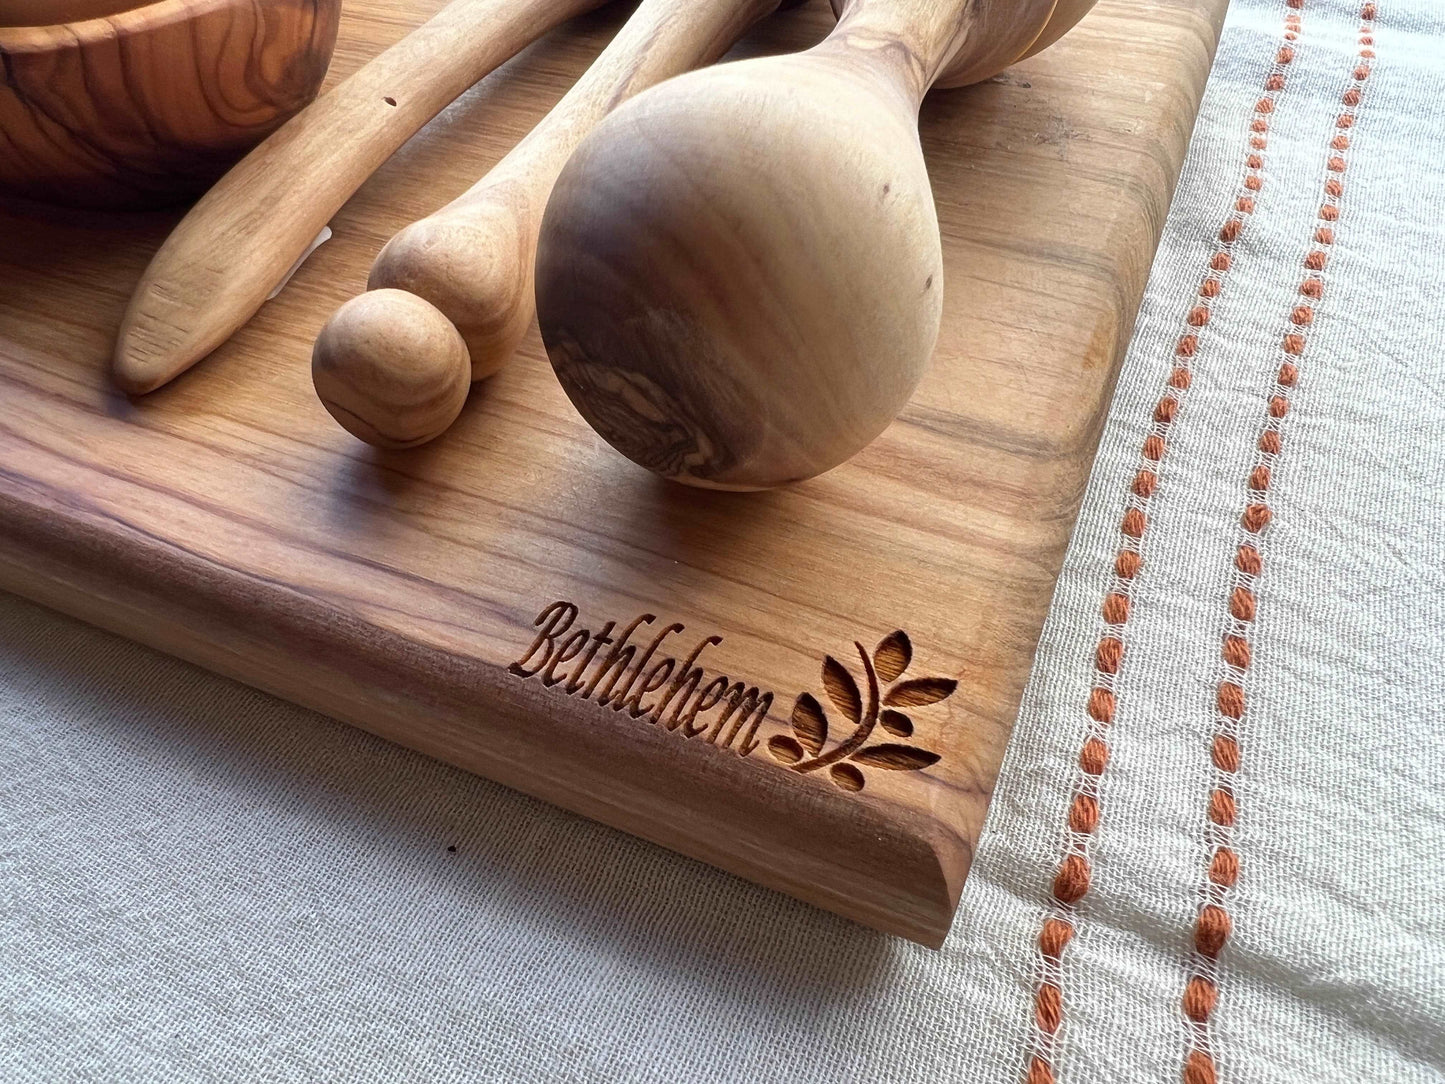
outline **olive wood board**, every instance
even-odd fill
[[[1226,0],[1104,0],[1062,42],[983,85],[931,95],[920,119],[944,243],[944,324],[930,372],[898,421],[855,459],[816,479],[762,494],[710,493],[661,481],[614,453],[574,413],[533,332],[508,370],[475,387],[461,421],[438,442],[409,452],[379,453],[339,430],[313,396],[308,363],[313,337],[336,306],[363,287],[371,258],[393,232],[462,192],[528,131],[582,71],[627,13],[615,5],[561,27],[466,94],[389,161],[333,220],[334,235],[230,342],[174,384],[134,401],[109,386],[107,361],[128,295],[179,212],[119,215],[0,205],[0,585],[68,613],[880,929],[936,946],[944,939],[971,861],[1210,66]],[[435,12],[442,0],[348,1],[328,86]],[[804,49],[832,25],[827,3],[814,1],[761,23],[734,55]]]

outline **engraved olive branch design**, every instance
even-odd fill
[[[921,707],[940,702],[953,694],[958,683],[953,679],[932,677],[901,680],[912,659],[912,643],[901,629],[883,638],[871,657],[859,641],[854,644],[862,664],[867,692],[866,703],[851,672],[831,656],[826,656],[822,668],[822,684],[830,702],[854,727],[852,733],[826,752],[829,727],[826,711],[816,698],[804,691],[796,700],[790,722],[794,736],[776,735],[767,744],[774,759],[800,774],[826,768],[833,783],[846,790],[860,791],[866,782],[858,765],[888,770],[918,771],[939,761],[940,755],[915,746],[893,743],[866,746],[877,724],[894,736],[909,738],[913,733],[913,721],[899,707]]]
[[[862,746],[869,737],[877,722],[879,703],[879,692],[875,669],[861,643],[854,642],[863,663],[868,687],[867,711],[851,736],[828,753],[794,765],[794,770],[803,773],[830,765],[846,758]],[[826,688],[830,688],[828,664],[835,661],[829,656],[825,659],[824,683]]]

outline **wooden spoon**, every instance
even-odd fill
[[[565,19],[599,6],[604,0],[456,0],[282,126],[227,173],[176,227],[146,269],[124,316],[113,361],[114,379],[124,391],[139,395],[163,385],[216,348],[252,316],[343,203],[403,143],[451,101],[509,57]]]
[[[678,73],[717,59],[752,23],[779,7],[779,0],[644,0],[610,45],[541,123],[471,189],[433,214],[403,229],[382,249],[371,269],[368,290],[385,289],[385,300],[343,306],[322,330],[313,353],[313,374],[321,401],[341,425],[363,440],[386,447],[410,446],[439,435],[456,417],[437,410],[429,416],[425,436],[417,429],[416,396],[460,410],[462,403],[446,393],[462,378],[448,367],[454,355],[450,338],[440,334],[400,338],[384,327],[415,317],[415,306],[402,290],[430,302],[460,333],[469,354],[471,381],[488,377],[504,366],[529,328],[535,311],[533,283],[537,232],[552,183],[577,144],[607,112],[637,92]],[[430,350],[429,358],[395,350],[389,368],[375,353],[378,340]],[[422,395],[418,374],[429,375],[430,395]]]
[[[762,488],[810,477],[841,463],[880,433],[910,397],[933,350],[940,322],[943,275],[938,224],[917,133],[917,110],[927,89],[987,78],[1018,58],[1048,29],[1055,0],[835,0],[841,21],[826,41],[800,54],[727,64],[672,80],[615,110],[587,137],[559,176],[544,216],[537,259],[537,306],[542,335],[556,374],[584,418],[616,448],[648,469],[689,484],[728,489]],[[1082,4],[1070,2],[1068,18],[1082,14]]]

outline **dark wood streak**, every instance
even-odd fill
[[[183,496],[191,506],[238,525],[265,531],[284,540],[288,545],[307,552],[346,561],[360,560],[368,567],[475,605],[501,619],[512,619],[510,613],[491,607],[488,597],[450,584],[415,576],[399,568],[361,558],[339,548],[313,544],[303,536],[261,518],[241,516],[220,502],[197,496]],[[524,505],[505,502],[494,495],[435,482],[441,489],[490,503],[507,511],[538,519],[542,526],[561,534],[578,527],[559,517],[541,515]],[[70,409],[84,409],[82,404],[8,374],[0,373],[0,379],[55,401]],[[0,433],[7,433],[42,451],[80,467],[87,461],[67,454],[0,423]],[[142,478],[101,466],[102,472],[116,483],[131,484],[162,495],[173,493],[167,487],[156,485]],[[222,446],[180,432],[172,436],[186,443],[232,457],[237,453]],[[636,545],[622,548],[627,559],[668,559],[666,552]],[[844,611],[825,607],[813,607],[807,616],[828,618],[847,622],[850,618]],[[465,549],[470,543],[465,536],[431,528],[430,534]],[[583,533],[599,548],[588,552],[600,552],[611,539],[603,532],[583,526]],[[287,482],[290,478],[270,469],[263,458],[247,457],[257,471]],[[510,558],[542,574],[550,571],[548,566],[527,559],[524,555],[508,554]],[[762,591],[782,604],[790,601],[785,597],[737,578],[730,581],[736,585]],[[419,613],[381,606],[382,610],[421,620]],[[747,628],[747,633],[766,642],[770,629]],[[643,604],[651,601],[644,592],[628,595],[628,600]],[[301,483],[319,496],[326,492],[323,484],[309,485]],[[262,428],[258,431],[282,441],[287,435]],[[128,529],[141,530],[137,526],[117,517],[109,517]],[[608,586],[605,581],[580,581],[599,588]],[[791,646],[785,639],[777,639],[774,645],[781,648]],[[379,468],[404,474],[398,467]],[[454,624],[459,631],[468,631],[466,625]],[[379,509],[387,508],[379,502],[369,502]],[[428,616],[427,621],[446,624]],[[375,602],[367,600],[366,605],[377,606]],[[522,628],[522,622],[511,622]]]
[[[0,55],[5,77],[0,94],[0,130],[17,152],[0,161],[0,190],[39,200],[90,206],[136,207],[170,203],[203,190],[233,162],[314,97],[327,68],[336,32],[340,0],[165,0],[145,8],[61,26],[0,28]],[[157,81],[156,61],[163,56],[165,81]],[[123,97],[106,88],[115,81],[124,89]]]
[[[377,469],[433,485],[442,493],[468,497],[536,521],[539,527],[562,536],[575,531],[581,538],[578,547],[592,553],[605,553],[609,544],[618,548],[620,556],[630,562],[671,559],[666,550],[648,548],[639,542],[621,546],[605,532],[587,524],[574,524],[559,516],[549,516],[521,503],[511,503],[483,490],[452,485],[441,480],[406,474],[397,464],[378,465]],[[186,502],[226,520],[277,535],[289,544],[316,554],[349,561],[355,559],[350,551],[311,544],[302,534],[288,532],[261,518],[240,516],[220,502],[185,495]],[[380,571],[397,575],[487,608],[488,597],[442,582],[412,576],[397,568],[379,563],[368,565]],[[1,371],[0,380],[53,400],[69,410],[84,410],[83,404]],[[86,461],[65,454],[0,423],[0,429],[50,455],[83,467]],[[118,483],[134,484],[160,494],[172,492],[165,487],[153,485],[143,478],[102,467],[104,473]],[[846,622],[852,619],[843,609],[821,605],[806,608],[800,615]],[[173,438],[236,459],[236,451],[185,433],[174,433]],[[732,585],[757,591],[781,604],[792,604],[784,594],[757,585],[740,576],[727,578]],[[774,629],[744,626],[743,630],[755,638],[783,649],[792,646],[784,637],[769,641]],[[463,549],[474,544],[464,535],[430,527],[429,534]],[[292,482],[291,477],[271,469],[264,457],[244,457],[255,470],[285,482]],[[549,566],[529,559],[523,554],[504,554],[540,574],[551,572]],[[325,496],[327,487],[321,480],[309,485],[304,479],[300,484],[318,496]],[[279,442],[293,438],[287,434],[257,426],[257,431]],[[645,592],[639,591],[624,596],[630,601],[645,605],[651,601]],[[599,588],[611,586],[607,581],[582,579],[576,582]],[[389,507],[380,502],[358,497],[382,511]],[[447,522],[431,515],[429,523]],[[499,617],[507,616],[503,611],[491,610]],[[455,516],[460,521],[472,518]]]
[[[631,564],[643,561],[671,559],[668,551],[645,546],[640,540],[621,546],[605,531],[587,523],[573,523],[562,517],[543,513],[522,503],[503,500],[498,494],[433,478],[425,480],[443,495],[452,494],[482,501],[534,521],[547,532],[561,536],[576,535],[579,550],[601,554],[616,551],[618,557]],[[1042,583],[1051,579],[1056,554],[1034,555],[1023,550],[1016,541],[1001,539],[992,546],[1001,554],[1006,553],[1023,566],[1037,570]],[[825,618],[845,624],[853,620],[849,612],[841,607],[815,604],[801,609],[791,603],[796,617],[813,621]],[[780,604],[791,604],[785,593],[756,584],[755,577],[738,575],[723,577],[732,587],[760,592]],[[215,502],[190,502],[233,521],[253,527],[265,527],[266,521],[255,518],[242,519]],[[185,433],[174,433],[172,438],[236,458],[236,451]],[[746,631],[757,640],[784,648],[792,646],[772,629],[747,627]],[[977,547],[985,542],[976,533],[940,532],[936,536],[952,543]],[[271,470],[264,458],[248,454],[243,457],[255,470],[288,482],[290,477]],[[464,535],[431,527],[429,534],[464,548],[470,544]],[[52,398],[54,394],[14,375],[0,374],[0,378]],[[296,438],[251,422],[257,430],[279,442]],[[544,574],[549,567],[530,561],[522,554],[506,555]],[[300,483],[320,498],[327,493],[324,480],[312,484]],[[644,591],[627,594],[628,601],[646,605],[652,600]],[[422,482],[423,475],[408,475],[394,463],[377,469],[398,473]],[[309,546],[310,551],[338,557],[348,556],[334,549]],[[1065,530],[1072,521],[1075,505],[1059,514]],[[116,481],[144,484],[144,480],[112,473]],[[590,587],[605,588],[611,586],[604,580],[583,579]],[[672,495],[679,500],[692,500],[691,494],[680,492]],[[288,535],[287,539],[305,547],[304,539]],[[386,507],[379,502],[367,501],[379,510]],[[848,509],[862,515],[866,508]],[[50,454],[61,454],[46,446]],[[154,488],[154,492],[166,492],[163,488]],[[66,403],[80,406],[71,399]]]
[[[268,523],[239,515],[217,502],[190,497],[188,501],[193,507],[230,522],[271,534],[291,547],[313,555],[348,561],[356,561],[366,568],[417,586],[431,594],[443,595],[465,602],[473,612],[484,612],[521,627],[520,623],[507,611],[495,607],[490,599],[477,593],[430,579],[373,559],[361,558],[351,553],[311,542],[296,533],[286,531]],[[77,510],[103,517],[122,530],[143,534],[161,544],[174,544],[164,537],[104,509],[92,502],[83,502],[73,505]],[[101,467],[101,472],[116,482],[127,484],[162,495],[171,494],[166,488]],[[350,602],[363,603],[382,611],[413,619],[422,619],[419,613],[342,595],[330,595],[331,600],[341,598]],[[9,433],[51,455],[75,465],[85,465],[84,461],[20,436],[4,425],[0,425],[0,432]],[[266,577],[258,578],[295,591],[292,585]],[[19,478],[0,468],[0,476]],[[240,567],[222,566],[240,575]],[[455,625],[460,631],[469,631],[466,626]]]

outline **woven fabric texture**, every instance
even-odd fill
[[[1445,726],[1445,113],[1445,9],[1431,0],[1235,0],[976,863],[951,937],[937,954],[882,936],[7,596],[0,598],[0,1079],[8,1081],[956,1081],[1419,1082],[1445,1079]]]

